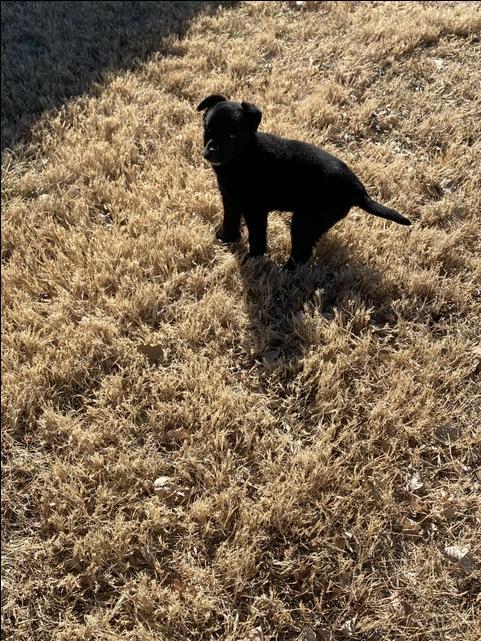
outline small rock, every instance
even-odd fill
[[[422,488],[423,488],[424,485],[420,478],[417,474],[414,474],[409,480],[407,486],[407,490],[410,492],[414,492]]]
[[[176,429],[168,430],[165,435],[165,440],[168,441],[181,442],[185,440],[190,436],[190,432],[184,428],[180,428]]]
[[[157,478],[154,482],[153,487],[154,493],[162,498],[169,498],[175,495],[177,488],[175,483],[171,477],[163,476]]]
[[[455,182],[453,180],[449,179],[445,179],[441,181],[440,186],[443,191],[447,193],[451,193],[455,191],[457,186]]]
[[[467,547],[455,546],[449,546],[444,549],[444,556],[450,561],[458,564],[462,568],[467,571],[471,571],[473,568],[473,562],[469,554],[471,550]]]
[[[309,0],[306,1],[302,0],[296,0],[294,1],[290,1],[289,4],[290,5],[294,8],[301,10],[312,9],[322,4],[322,2],[318,0]]]

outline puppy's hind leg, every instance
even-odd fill
[[[298,211],[293,214],[291,225],[291,238],[292,242],[291,255],[287,263],[284,265],[283,270],[292,271],[296,266],[304,264],[310,259],[313,250],[320,237],[330,229],[333,225],[346,216],[350,209],[350,206],[341,205],[327,215],[319,216],[318,212],[314,211]]]
[[[298,266],[306,263],[311,257],[313,249],[321,235],[330,228],[331,222],[321,220],[318,216],[317,212],[305,212],[295,211],[292,217],[291,226],[291,254],[288,262],[284,265],[283,270],[291,271]]]

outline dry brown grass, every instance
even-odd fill
[[[107,69],[102,82],[36,122],[28,140],[3,153],[3,638],[42,641],[136,641],[314,639],[478,641],[479,637],[480,538],[479,324],[480,312],[480,7],[478,3],[319,3],[312,10],[296,11],[283,2],[250,2],[194,18],[184,38],[164,40],[158,51],[131,70]],[[221,211],[212,173],[201,159],[201,122],[194,105],[212,90],[255,102],[264,110],[263,129],[318,143],[348,161],[378,198],[415,220],[409,231],[355,211],[320,243],[315,261],[292,277],[278,272],[290,246],[285,216],[270,217],[270,258],[240,267],[236,255],[212,240]],[[158,345],[153,363],[138,348],[145,344]],[[157,495],[152,491],[155,478],[168,477]],[[32,86],[30,100],[37,105],[42,86]],[[453,557],[456,546],[468,553],[458,564]]]

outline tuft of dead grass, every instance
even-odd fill
[[[240,639],[392,639],[474,641],[479,638],[480,538],[479,320],[480,316],[480,3],[328,2],[297,11],[283,2],[250,2],[195,16],[182,40],[171,35],[133,69],[105,71],[102,82],[40,117],[24,139],[2,156],[3,240],[3,353],[2,626],[5,638],[54,641]],[[256,102],[264,111],[263,129],[320,144],[349,163],[375,195],[415,220],[409,232],[355,211],[321,241],[314,262],[293,276],[278,272],[289,248],[285,216],[270,219],[270,257],[240,267],[238,257],[212,240],[221,209],[212,174],[200,159],[201,123],[194,107],[199,99],[213,91]],[[3,88],[9,98],[18,94],[18,80],[13,74]],[[80,35],[74,15],[68,24],[73,47]],[[40,104],[42,85],[32,85],[28,100]]]

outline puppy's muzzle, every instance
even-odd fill
[[[208,161],[215,164],[218,160],[218,156],[220,149],[219,145],[211,141],[209,141],[205,147],[203,153],[203,157]]]

